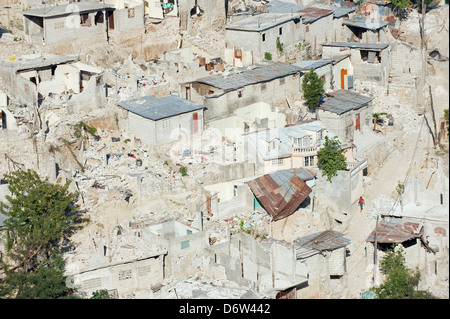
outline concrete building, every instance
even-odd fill
[[[4,93],[0,91],[0,132],[6,132],[6,130],[10,131],[17,130],[17,122],[13,114],[8,109],[9,99],[6,93]]]
[[[108,39],[108,32],[111,27],[109,22],[114,8],[108,5],[102,3],[88,2],[78,2],[80,3],[45,7],[23,11],[24,32],[26,39],[30,44],[47,45],[52,45],[72,43],[72,45],[86,45],[104,42],[107,43]]]
[[[349,42],[372,43],[384,43],[388,42],[388,33],[390,32],[388,28],[388,22],[379,20],[369,19],[358,17],[354,17],[342,22],[342,25],[346,26],[348,29],[345,35],[345,41]]]
[[[90,297],[93,291],[105,289],[119,297],[138,291],[149,289],[156,291],[160,289],[165,279],[170,278],[183,278],[194,275],[198,271],[196,257],[205,253],[205,249],[208,245],[207,234],[196,229],[175,221],[170,221],[161,224],[131,223],[128,229],[124,229],[120,226],[116,226],[112,239],[93,238],[95,252],[88,251],[84,254],[90,258],[83,258],[83,254],[77,256],[71,253],[66,253],[66,274],[73,282],[74,287],[78,288],[77,292],[86,297]]]
[[[91,110],[106,104],[106,90],[104,84],[103,73],[101,69],[79,62],[78,57],[74,56],[50,55],[52,54],[40,55],[31,55],[23,56],[13,61],[4,61],[0,62],[0,74],[3,78],[10,95],[16,99],[19,103],[25,104],[30,106],[34,105],[39,106],[47,103],[61,105],[65,106],[70,114],[71,113],[82,110],[86,111]]]
[[[332,298],[335,295],[341,295],[347,282],[347,253],[346,248],[352,241],[344,237],[342,233],[331,230],[326,230],[296,239],[293,243],[295,250],[297,262],[306,268],[308,275],[308,285],[302,289],[298,290],[297,295],[298,299]]]
[[[264,174],[282,169],[301,168],[312,168],[317,167],[317,153],[325,138],[329,133],[327,127],[320,121],[306,121],[303,123],[294,124],[281,128],[262,130],[255,132],[245,134],[245,145],[247,160],[249,162],[255,163],[257,173]]]
[[[132,100],[122,101],[118,103],[120,117],[123,121],[124,129],[128,130],[144,142],[153,145],[169,143],[181,139],[186,139],[187,143],[195,136],[201,134],[203,127],[203,115],[204,105],[197,104],[174,95],[170,95],[165,97],[159,98],[152,96],[147,96]],[[189,144],[187,144],[185,148],[188,148]]]
[[[373,81],[382,85],[386,84],[389,76],[389,72],[391,64],[389,46],[388,44],[376,43],[368,44],[356,42],[330,42],[322,44],[323,51],[322,58],[327,60],[333,56],[349,53],[355,79]]]
[[[226,25],[226,18],[228,1],[218,0],[178,0],[178,14],[180,22],[180,26],[181,30],[186,30],[189,32],[192,28],[192,22],[195,17],[200,16],[205,16],[205,19],[207,19],[208,26],[219,25]]]
[[[137,0],[133,1],[127,0],[104,0],[104,3],[109,5],[115,9],[113,11],[108,13],[108,36],[120,39],[127,39],[139,36],[144,33],[144,4]]]
[[[216,74],[187,83],[181,85],[182,96],[197,103],[205,105],[207,109],[205,112],[205,121],[231,116],[238,109],[257,102],[262,101],[270,104],[274,107],[281,105],[286,105],[286,98],[293,100],[300,97],[300,68],[295,66],[281,63],[269,62],[265,62],[245,68],[240,68],[234,71],[220,76]]]
[[[326,60],[325,58],[321,60],[304,60],[294,63],[295,66],[302,68],[302,73],[306,73],[312,70],[317,74],[319,78],[321,78],[324,83],[324,89],[327,90],[332,89],[333,73],[333,60],[331,59]],[[301,81],[304,79],[301,77]]]
[[[278,111],[277,107],[273,112],[270,104],[261,101],[243,107],[236,110],[232,116],[226,117],[221,119],[209,121],[207,127],[210,128],[218,129],[223,137],[235,141],[240,141],[242,138],[242,134],[248,132],[260,129],[283,127],[287,124],[286,119],[286,115]]]
[[[299,14],[290,14],[264,13],[245,18],[227,25],[225,28],[225,50],[224,59],[225,63],[240,67],[249,65],[263,61],[267,52],[275,60],[282,54],[279,45],[285,46],[298,43],[302,40],[302,32]]]
[[[317,116],[324,125],[338,136],[344,143],[353,141],[354,131],[356,130],[360,130],[362,126],[370,127],[372,120],[372,98],[359,94],[351,90],[340,89],[340,90],[325,94],[325,97],[317,110]]]
[[[311,57],[315,57],[321,54],[321,48],[320,44],[324,42],[330,41],[333,37],[333,10],[331,10],[313,7],[307,7],[299,11],[302,17],[303,35],[303,39],[306,45],[310,47],[309,53]]]

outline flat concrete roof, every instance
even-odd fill
[[[341,23],[345,25],[352,27],[360,28],[368,30],[374,30],[374,31],[382,28],[390,24],[386,21],[364,18],[352,18]]]
[[[45,7],[22,11],[22,14],[26,16],[31,16],[47,18],[50,17],[58,16],[75,14],[88,11],[94,11],[108,9],[114,9],[114,7],[101,3],[87,2],[78,2],[76,3],[68,4],[57,6],[59,5],[47,6]]]
[[[155,121],[189,112],[206,108],[204,105],[197,104],[191,101],[179,97],[175,95],[171,95],[160,98],[156,98],[155,96],[150,95],[135,99],[119,102],[117,105],[131,112],[141,116]]]
[[[252,31],[256,31],[258,32],[266,30],[295,19],[300,19],[300,14],[282,13],[263,13],[261,14],[255,15],[232,23],[224,27],[228,30]]]
[[[47,54],[43,55],[35,54],[23,56],[13,61],[0,61],[0,66],[8,68],[15,71],[22,71],[26,70],[37,69],[54,65],[69,63],[78,60],[78,56],[70,56]]]
[[[389,44],[377,43],[369,43],[349,42],[327,42],[320,45],[324,46],[343,47],[350,48],[366,50],[373,51],[381,51],[385,49],[389,46]]]

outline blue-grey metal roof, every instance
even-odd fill
[[[39,8],[23,11],[22,12],[23,15],[29,16],[44,17],[44,18],[57,16],[70,15],[76,13],[101,10],[108,9],[114,9],[114,7],[103,3],[87,2],[77,2],[75,6],[74,4],[56,5],[46,6]]]
[[[260,32],[264,31],[293,20],[300,20],[300,14],[274,13],[263,13],[256,15],[248,17],[229,24],[225,26],[226,31],[227,30],[252,31]]]
[[[205,108],[205,105],[200,105],[188,100],[179,97],[175,95],[171,95],[159,98],[150,95],[135,99],[119,102],[118,105],[123,108],[131,112],[139,115],[145,118],[150,119],[155,121],[170,117]]]
[[[320,45],[324,46],[343,47],[373,51],[380,51],[388,47],[389,46],[388,44],[378,43],[369,43],[349,42],[327,42]]]
[[[303,70],[314,70],[318,68],[322,67],[333,62],[335,60],[329,60],[324,59],[320,60],[304,60],[294,63],[293,65],[300,67]]]
[[[226,78],[215,75],[210,76],[196,80],[195,82],[202,83],[227,91],[232,91],[252,84],[269,81],[278,78],[297,73],[302,69],[294,65],[279,63],[269,62],[267,63],[261,63],[251,67],[252,68],[240,68],[238,72],[229,74]]]
[[[369,104],[372,100],[372,98],[360,94],[356,92],[349,90],[341,89],[327,94],[321,103],[319,109],[332,112],[340,115],[349,111],[359,109]]]
[[[352,8],[346,8],[340,7],[339,8],[335,8],[331,9],[335,11],[333,11],[333,15],[335,18],[339,18],[347,15],[351,13],[356,11],[356,7]]]
[[[296,259],[302,259],[307,258],[322,252],[323,251],[332,251],[337,249],[342,248],[350,244],[351,240],[344,237],[342,233],[336,231],[330,230],[316,233],[303,237],[299,238],[294,241],[294,246],[296,250]]]
[[[367,18],[354,17],[354,18],[342,22],[343,25],[348,25],[346,26],[361,28],[369,30],[377,30],[386,26],[389,24],[387,21],[384,21]]]

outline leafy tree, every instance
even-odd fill
[[[323,95],[325,91],[324,88],[324,84],[321,78],[311,69],[308,73],[305,74],[302,83],[302,89],[304,97],[306,101],[305,105],[316,112],[320,102]],[[317,112],[316,115],[317,117]]]
[[[411,7],[412,3],[411,0],[391,0],[389,6],[392,8],[395,15],[400,18],[403,19],[407,18],[408,14],[407,8]]]
[[[36,172],[29,170],[25,171],[17,171],[5,175],[11,195],[6,196],[7,204],[0,202],[0,212],[8,218],[4,221],[5,253],[0,262],[0,266],[5,270],[6,276],[5,280],[0,281],[0,296],[12,298],[50,298],[65,297],[69,295],[70,291],[65,285],[64,268],[61,255],[64,241],[76,230],[75,215],[76,211],[72,204],[77,195],[68,191],[70,181],[63,185],[50,183],[47,179],[41,179]]]
[[[272,54],[269,52],[265,52],[264,55],[265,60],[270,60],[268,61],[272,60]]]
[[[332,178],[337,175],[337,171],[342,170],[347,170],[347,165],[346,160],[344,154],[345,150],[340,149],[341,142],[335,136],[332,140],[326,136],[325,139],[324,147],[318,151],[318,167],[327,178],[328,181],[331,182]]]
[[[98,290],[92,293],[92,295],[90,299],[111,299],[111,297],[106,289],[102,289],[104,290]]]
[[[395,250],[393,245],[392,249],[387,251],[380,263],[380,271],[387,276],[384,281],[379,287],[375,287],[371,289],[375,294],[376,299],[436,299],[433,295],[427,291],[418,291],[417,289],[420,278],[420,272],[414,272],[406,267],[405,262],[404,251],[402,247],[396,250]]]

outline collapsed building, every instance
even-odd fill
[[[88,65],[79,61],[79,56],[43,55],[35,54],[20,57],[11,61],[4,61],[0,62],[0,72],[3,78],[3,81],[8,93],[20,103],[25,105],[43,107],[53,105],[54,103],[65,106],[70,114],[82,109],[87,110],[97,108],[106,104],[106,89],[104,85],[103,75],[103,71],[99,68]]]

